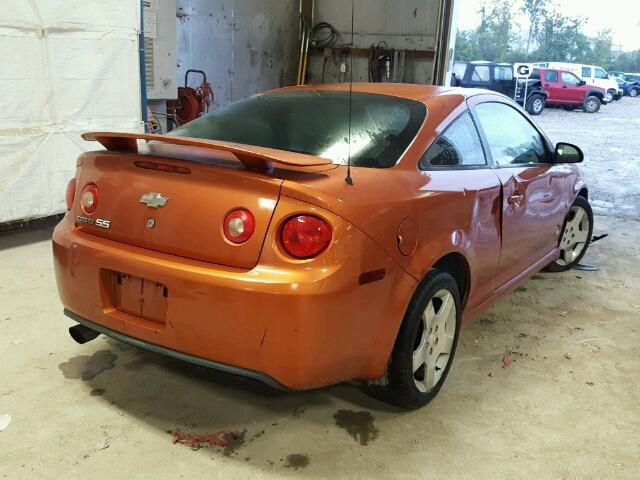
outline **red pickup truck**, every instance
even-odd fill
[[[569,109],[576,108],[582,108],[584,112],[591,113],[596,113],[605,101],[605,90],[593,85],[588,85],[571,72],[547,68],[534,68],[530,80],[539,80],[542,88],[548,92],[549,96],[545,102],[549,105],[556,105],[565,107]]]

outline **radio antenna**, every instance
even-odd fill
[[[353,82],[353,59],[354,37],[354,22],[355,0],[352,0],[351,36],[351,45],[349,50],[350,70],[349,100],[349,110],[348,133],[348,150],[347,173],[345,180],[345,183],[349,185],[353,185],[353,180],[351,176],[351,145],[352,123],[352,104]]]

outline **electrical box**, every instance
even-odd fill
[[[177,85],[176,0],[143,0],[144,55],[147,99],[154,100],[177,99]]]

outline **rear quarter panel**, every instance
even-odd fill
[[[423,279],[434,263],[448,253],[458,252],[466,258],[470,267],[471,282],[468,305],[479,303],[492,289],[492,277],[499,253],[499,209],[500,183],[490,169],[420,172],[417,167],[419,159],[450,122],[466,110],[465,97],[456,92],[435,97],[427,102],[429,113],[426,123],[398,164],[391,169],[352,168],[353,186],[344,182],[345,168],[339,168],[311,178],[307,181],[284,181],[281,194],[325,208],[347,219],[372,238],[393,258],[418,281]],[[416,223],[418,243],[413,255],[405,255],[398,249],[398,227],[408,217]]]

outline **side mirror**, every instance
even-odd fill
[[[581,80],[578,85],[580,86],[584,86],[586,85],[586,81],[582,80]]]
[[[566,143],[557,143],[554,156],[554,163],[579,163],[583,162],[584,158],[584,154],[580,148],[574,145]]]

